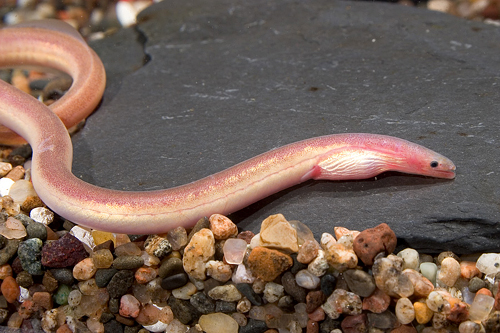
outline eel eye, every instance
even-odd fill
[[[430,161],[430,167],[435,168],[440,164],[436,161],[432,161],[431,163]]]

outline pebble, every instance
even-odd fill
[[[360,331],[361,331],[368,326],[372,327],[375,325],[371,324],[369,326],[368,322],[367,315],[363,314],[360,314],[356,315],[346,316],[343,321],[342,319],[341,327],[343,332],[346,333],[356,333]]]
[[[401,298],[397,301],[395,309],[396,316],[401,324],[408,324],[412,322],[415,318],[415,310],[413,304],[409,299],[405,297],[406,298]]]
[[[47,239],[47,229],[43,224],[35,222],[29,223],[26,229],[26,230],[28,238],[37,238],[42,240],[43,241]]]
[[[125,294],[132,285],[134,281],[134,272],[127,270],[121,270],[114,274],[109,282],[106,287],[110,298],[117,298]]]
[[[208,292],[208,296],[211,298],[215,300],[221,300],[229,302],[234,302],[240,300],[242,297],[242,295],[238,290],[235,285],[231,284],[227,284],[229,285],[218,286],[213,288]]]
[[[363,297],[367,297],[372,294],[376,287],[373,279],[371,275],[366,272],[362,270],[356,269],[349,269],[343,273],[344,278],[350,290],[351,291]]]
[[[54,300],[57,304],[62,305],[68,304],[67,303],[69,294],[71,290],[69,286],[65,285],[60,285],[55,294],[54,295]]]
[[[203,292],[197,292],[191,296],[190,301],[191,305],[193,305],[197,310],[198,311],[203,314],[207,314],[211,313],[215,311],[215,301],[213,300],[209,297]]]
[[[272,281],[285,271],[292,266],[293,262],[292,258],[288,255],[276,250],[263,247],[255,247],[250,253],[248,260],[248,267],[251,271],[252,275],[265,281]]]
[[[402,274],[402,259],[399,257],[394,255],[390,255],[386,257],[377,257],[372,267],[375,283],[377,287],[390,296],[395,297],[410,297],[414,292],[414,287],[410,280],[407,276]]]
[[[54,213],[48,209],[43,207],[36,207],[30,211],[30,218],[39,223],[41,223],[45,225],[48,225],[53,222],[54,218]]]
[[[358,263],[358,258],[354,251],[352,247],[346,246],[345,244],[337,242],[337,241],[331,234],[327,233],[323,233],[321,237],[321,241],[320,243],[322,248],[325,252],[327,259],[328,263],[333,266],[336,270],[342,271],[348,268],[355,268]]]
[[[157,269],[150,267],[140,267],[140,268],[136,270],[134,275],[135,279],[138,283],[143,284],[147,283],[153,280],[157,277]]]
[[[179,273],[167,277],[161,280],[161,286],[163,289],[170,290],[175,289],[183,286],[189,281],[188,276],[184,273]]]
[[[458,261],[451,257],[447,257],[442,260],[440,269],[437,277],[440,282],[444,283],[447,287],[452,287],[460,276],[461,274],[460,265]]]
[[[246,283],[241,283],[235,285],[242,295],[244,295],[251,303],[252,304],[258,306],[262,305],[262,300],[260,296],[253,290],[251,285]]]
[[[28,288],[31,287],[34,283],[33,276],[29,273],[27,271],[23,271],[17,274],[16,281],[20,287]]]
[[[92,257],[94,264],[97,269],[106,268],[110,268],[113,263],[113,256],[110,250],[108,249],[101,249],[97,250],[92,253]]]
[[[335,319],[339,318],[341,314],[352,315],[357,315],[361,314],[362,310],[362,302],[359,296],[351,292],[341,289],[336,289],[327,299],[325,303],[321,306],[325,312],[331,319]]]
[[[436,265],[436,264],[429,262],[425,262],[420,264],[420,270],[421,274],[425,277],[434,285],[436,284],[437,273],[438,269]]]
[[[277,302],[280,298],[284,296],[284,287],[281,285],[273,282],[270,282],[266,283],[263,295],[263,299],[268,303],[272,303]]]
[[[159,276],[163,278],[176,274],[184,272],[182,260],[178,258],[174,257],[173,257],[163,261],[163,262],[159,268],[158,273]]]
[[[73,269],[73,277],[78,280],[81,281],[88,280],[93,277],[97,270],[93,262],[92,258],[86,258],[76,264]]]
[[[120,304],[119,313],[121,316],[128,317],[136,318],[139,314],[140,310],[140,303],[134,296],[129,294],[124,294],[120,299]]]
[[[232,238],[226,240],[223,247],[224,257],[225,262],[229,264],[234,264],[238,265],[242,263],[246,253],[247,249],[247,243],[244,239]]]
[[[253,275],[251,271],[246,266],[242,264],[240,264],[234,272],[232,277],[232,281],[236,284],[241,283],[253,283],[256,279]]]
[[[10,240],[6,240],[6,245],[0,251],[0,264],[3,265],[7,263],[17,252],[20,241],[21,240],[14,239]],[[0,236],[4,239],[3,236]]]
[[[144,248],[147,253],[151,255],[155,256],[159,258],[162,258],[169,254],[173,250],[167,238],[157,235],[149,235],[144,244]],[[115,252],[116,254],[116,249]]]
[[[202,329],[207,333],[238,333],[239,326],[237,322],[230,316],[226,314],[220,313],[215,313],[211,314],[202,315],[199,319],[199,324]]]
[[[231,237],[236,237],[238,233],[238,229],[236,225],[227,217],[220,214],[214,214],[209,217],[210,229],[213,232],[215,239],[219,240],[224,239],[233,238]]]
[[[308,270],[300,270],[295,276],[295,278],[297,285],[306,289],[311,289],[309,290],[315,289],[319,286],[320,282],[320,278],[313,274]]]
[[[0,196],[4,197],[8,195],[10,190],[10,189],[15,182],[11,179],[5,177],[0,179]]]
[[[462,277],[466,279],[472,279],[473,277],[477,277],[481,275],[481,273],[477,267],[475,262],[467,261],[461,261],[460,264],[460,272]]]
[[[67,268],[61,268],[59,269],[51,269],[50,271],[52,275],[59,283],[68,285],[72,285],[74,280],[73,275],[71,270]]]
[[[79,262],[88,257],[88,254],[81,242],[71,234],[68,233],[58,240],[45,244],[42,249],[42,265],[51,268],[62,268],[76,265]]]
[[[318,243],[318,242],[313,239],[314,240],[307,240],[303,243],[298,252],[297,259],[298,262],[305,264],[309,264],[318,254],[320,247]]]
[[[327,297],[330,296],[333,291],[334,291],[337,279],[333,275],[329,274],[325,274],[322,278],[321,276],[320,286],[321,290]]]
[[[189,282],[188,282],[183,286],[172,290],[172,296],[176,297],[176,298],[185,300],[189,300],[193,294],[194,294],[198,291],[196,287],[193,283]]]
[[[414,290],[414,295],[417,297],[427,297],[434,289],[434,285],[426,278],[418,272],[412,269],[405,269],[401,274],[404,275],[410,280],[413,286]]]
[[[75,307],[79,305],[81,301],[82,297],[82,293],[78,290],[73,290],[69,293],[68,298],[68,305]]]
[[[297,232],[285,218],[282,214],[275,214],[277,215],[272,215],[267,218],[261,223],[260,238],[262,246],[282,250],[289,253],[298,252],[298,245]]]
[[[281,279],[281,283],[284,287],[287,294],[291,295],[296,302],[301,303],[305,303],[306,301],[306,297],[307,293],[306,289],[303,288],[298,285],[295,279],[295,278],[291,272],[286,272],[282,277]]]
[[[353,250],[365,265],[371,265],[374,263],[374,259],[376,255],[382,252],[389,254],[395,250],[397,243],[397,239],[395,234],[386,223],[382,223],[375,227],[363,231],[355,238]]]
[[[370,296],[363,299],[362,306],[363,310],[367,310],[373,313],[381,313],[387,310],[390,304],[391,300],[390,296],[389,296],[378,288],[377,287],[373,293]]]
[[[481,294],[477,294],[475,297],[473,302],[470,307],[469,314],[469,320],[474,321],[480,322],[486,319],[490,313],[494,305],[495,301],[493,297],[487,295]]]
[[[186,229],[182,227],[177,227],[175,228],[170,230],[167,234],[167,239],[171,245],[173,251],[178,251],[181,249],[186,245],[188,241]]]
[[[6,221],[2,223],[0,223],[0,234],[8,239],[20,239],[24,238],[27,234],[26,228],[24,226],[21,221],[18,220],[13,217],[8,217]]]
[[[206,274],[216,280],[222,282],[226,282],[231,279],[233,273],[230,265],[220,261],[211,260],[207,262],[206,267]]]
[[[419,253],[415,249],[409,248],[407,248],[397,253],[399,254],[396,255],[400,257],[403,259],[403,270],[405,269],[409,269],[418,270],[418,269],[420,262]]]
[[[48,310],[52,309],[53,305],[53,301],[52,296],[49,292],[35,292],[32,297],[34,303],[38,305],[39,307],[45,309],[43,310]]]
[[[125,256],[120,256],[114,259],[112,264],[113,268],[120,270],[124,269],[128,269],[132,270],[137,269],[143,266],[144,262],[144,259],[140,256],[127,255]]]
[[[309,264],[307,268],[310,273],[318,277],[320,277],[324,275],[329,268],[329,265],[326,256],[325,252],[322,250],[318,250],[318,254],[317,255]]]
[[[192,277],[199,280],[206,280],[206,263],[211,259],[215,252],[214,246],[215,242],[214,236],[211,230],[207,229],[202,229],[194,234],[184,250],[184,256],[182,260],[184,269],[187,274]]]
[[[24,270],[33,275],[43,275],[43,269],[41,261],[41,252],[43,245],[42,239],[35,238],[31,238],[19,244],[18,252],[18,256],[21,262],[21,266],[22,266]]]
[[[20,294],[19,286],[16,281],[12,276],[7,276],[2,282],[0,289],[2,294],[5,298],[8,303],[12,303],[16,301]]]
[[[429,308],[425,302],[418,301],[413,304],[413,305],[415,313],[415,317],[416,321],[420,324],[426,324],[432,319],[434,312]]]
[[[483,253],[478,259],[476,263],[476,266],[479,271],[487,275],[492,275],[496,274],[500,272],[500,254],[496,253]]]

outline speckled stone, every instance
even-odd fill
[[[157,235],[149,235],[144,244],[144,248],[147,253],[156,257],[161,258],[165,257],[167,255],[172,251],[172,247],[167,238]]]
[[[0,265],[3,265],[9,261],[17,252],[19,246],[20,240],[14,239],[8,240],[4,237],[0,235],[1,239],[5,240],[6,245],[0,251]]]
[[[47,236],[47,231],[46,226],[40,223],[34,222],[32,222],[27,225],[26,230],[29,239],[30,238],[37,238],[42,240],[42,241],[46,240]]]
[[[323,309],[328,316],[333,319],[337,319],[341,314],[352,315],[357,315],[361,314],[362,310],[362,302],[360,297],[355,294],[342,289],[336,289],[328,298],[326,302],[322,306]]]
[[[99,288],[103,288],[107,286],[110,281],[113,277],[118,271],[118,270],[113,268],[109,268],[107,269],[98,269],[95,274],[95,278],[96,284]]]
[[[41,254],[43,243],[41,239],[35,238],[31,238],[19,244],[18,253],[23,269],[29,273],[33,275],[43,275],[43,269],[41,261]]]
[[[114,274],[107,286],[108,293],[110,298],[117,298],[125,294],[130,287],[134,281],[134,272],[127,270],[122,270]]]
[[[272,281],[285,271],[292,266],[293,262],[290,256],[279,251],[262,247],[256,247],[251,252],[248,258],[248,266],[254,276],[266,281]]]
[[[246,326],[240,327],[239,332],[240,333],[264,333],[268,329],[266,323],[263,321],[252,319],[248,319],[247,324]]]
[[[191,297],[189,301],[200,313],[205,314],[211,313],[215,311],[215,301],[214,301],[210,298],[203,292],[198,292],[191,296]]]
[[[295,278],[293,274],[289,272],[287,272],[281,277],[281,282],[285,289],[286,293],[290,295],[294,298],[296,302],[301,303],[305,303],[306,299],[307,291],[296,283]]]
[[[121,270],[122,269],[137,269],[142,266],[143,266],[144,262],[143,258],[139,256],[132,256],[126,255],[128,256],[122,256],[118,257],[113,260],[113,268]]]
[[[235,237],[238,233],[238,229],[236,225],[227,217],[220,214],[212,214],[209,218],[210,228],[214,235],[215,239],[219,240],[222,239],[226,239],[231,237]]]
[[[59,283],[68,285],[72,285],[74,280],[72,272],[72,270],[67,268],[60,268],[58,269],[51,269],[50,271],[53,276]]]
[[[83,245],[79,240],[67,232],[63,237],[58,240],[45,244],[42,249],[42,265],[53,268],[61,268],[73,266],[80,261],[88,257],[88,254]]]
[[[192,277],[199,280],[206,280],[205,270],[206,272],[205,264],[210,260],[211,260],[215,252],[214,246],[215,240],[212,231],[208,229],[202,229],[194,235],[184,249],[183,266],[186,273]]]
[[[33,280],[33,276],[29,273],[27,271],[23,271],[18,274],[17,275],[15,279],[19,286],[26,288],[28,288],[32,286],[34,282]]]
[[[383,252],[387,254],[394,252],[397,244],[397,239],[395,234],[386,223],[382,223],[375,227],[363,231],[355,238],[354,245],[354,250],[359,259],[363,261],[366,265],[372,265],[375,257],[378,253]]]
[[[191,305],[189,301],[180,300],[173,297],[169,297],[167,303],[170,307],[176,319],[178,319],[182,324],[188,325],[192,321],[198,319],[201,314],[197,311],[195,307]]]

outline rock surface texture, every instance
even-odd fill
[[[202,2],[182,0],[159,3],[140,13],[140,24],[92,45],[103,59],[108,73],[107,89],[101,106],[89,119],[84,129],[74,137],[75,150],[74,171],[77,176],[96,185],[123,190],[154,190],[185,184],[224,169],[272,148],[310,137],[343,132],[370,132],[396,136],[424,145],[452,159],[457,166],[457,178],[451,181],[391,173],[370,180],[343,182],[308,182],[271,196],[230,216],[240,228],[257,231],[261,221],[269,215],[281,213],[289,220],[299,220],[312,227],[316,237],[337,225],[362,230],[385,222],[393,229],[403,245],[431,251],[452,250],[458,253],[499,250],[500,224],[499,120],[497,111],[500,100],[498,89],[500,65],[500,30],[496,27],[424,10],[379,3],[328,1],[232,1]]]

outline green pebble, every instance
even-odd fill
[[[68,298],[70,291],[71,293],[71,288],[68,286],[63,284],[59,287],[54,295],[54,300],[57,304],[62,305],[66,305],[68,302]]]
[[[43,245],[42,240],[36,238],[32,238],[20,243],[18,249],[18,256],[21,262],[21,265],[23,269],[32,275],[41,275],[44,273],[43,268],[41,262],[41,252]]]

